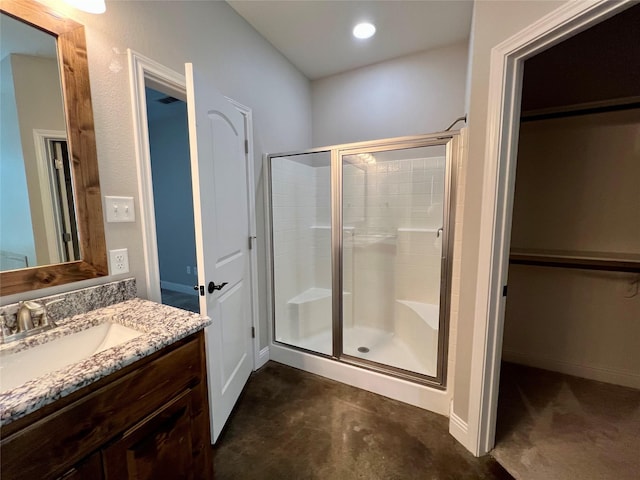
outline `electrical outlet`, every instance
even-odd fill
[[[109,251],[110,265],[110,273],[113,275],[128,273],[129,269],[128,251],[125,247],[125,249],[117,249]]]

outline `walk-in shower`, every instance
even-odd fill
[[[266,156],[268,218],[270,230],[271,296],[273,316],[272,339],[275,344],[442,388],[445,382],[449,294],[453,215],[452,204],[458,136],[456,131],[441,134],[358,143],[284,154],[274,154]]]

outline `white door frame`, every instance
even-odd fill
[[[467,439],[458,438],[476,455],[483,455],[489,452],[494,446],[505,302],[501,291],[507,280],[513,200],[514,193],[523,69],[525,60],[631,6],[631,1],[615,2],[608,0],[569,2],[493,48],[490,62],[489,95],[481,224],[472,356]]]
[[[140,217],[143,239],[147,296],[152,301],[161,303],[160,276],[151,165],[145,86],[167,90],[176,98],[186,101],[186,83],[185,76],[157,62],[127,48],[134,133],[134,141],[138,179]],[[253,147],[252,109],[226,97],[245,117],[245,134],[248,142],[247,165],[247,176],[250,231],[252,236],[256,235]],[[256,334],[253,340],[254,370],[260,367],[268,358],[260,364],[258,292],[257,277],[257,248],[252,248],[250,252],[251,298],[252,308],[251,312],[252,324]]]
[[[254,351],[254,371],[263,366],[269,359],[268,346],[261,350],[260,347],[260,331],[258,291],[257,235],[256,231],[255,190],[254,161],[253,136],[253,124],[252,109],[228,97],[224,97],[237,108],[244,117],[245,129],[245,133],[247,141],[245,152],[247,167],[247,185],[249,212],[250,250],[250,278],[252,295],[251,296],[252,322],[254,330],[254,337],[253,341]]]
[[[59,218],[56,213],[57,209],[54,205],[53,181],[49,159],[48,147],[47,140],[67,141],[67,136],[66,131],[39,129],[34,129],[33,132],[39,188],[44,216],[44,227],[47,239],[48,253],[51,263],[59,263],[63,257],[63,248],[60,243],[60,231]]]

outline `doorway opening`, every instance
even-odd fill
[[[145,90],[155,217],[161,300],[161,303],[199,313],[199,300],[198,291],[193,288],[197,283],[197,271],[191,169],[186,102],[146,85]]]
[[[586,431],[594,433],[592,446],[601,440],[589,425],[598,414],[591,407],[608,408],[616,403],[620,387],[628,393],[636,409],[640,401],[638,390],[638,359],[634,343],[640,306],[635,287],[640,269],[640,253],[637,217],[638,205],[637,135],[640,117],[638,113],[638,70],[632,67],[638,55],[633,38],[635,29],[624,22],[637,25],[637,6],[621,12],[605,2],[577,13],[569,6],[555,16],[567,36],[567,26],[558,19],[572,18],[575,34],[579,22],[592,27],[557,45],[534,56],[526,56],[534,41],[513,40],[497,48],[507,58],[505,91],[493,94],[492,100],[501,97],[500,109],[492,113],[514,108],[520,115],[499,120],[501,137],[490,149],[490,161],[497,161],[495,225],[488,258],[491,289],[487,302],[488,326],[485,372],[482,409],[490,408],[500,387],[502,406],[520,402],[527,420],[547,418],[553,420],[545,426],[551,429],[569,426],[568,430],[550,430],[544,435],[565,447],[574,442],[576,462],[566,460],[572,456],[555,449],[563,458],[551,476],[558,478],[586,476],[575,470],[562,472],[568,465],[583,465],[591,472],[607,464],[607,454],[613,463],[633,465],[635,460],[613,444],[589,456]],[[518,421],[497,406],[497,455],[509,432],[526,436],[527,432],[509,428],[509,423]],[[491,447],[493,417],[480,411],[480,453]],[[590,414],[588,421],[569,410],[553,411],[559,403],[556,393]],[[511,364],[505,365],[503,382],[523,382],[515,390],[498,381],[500,350]],[[498,297],[509,273],[503,340],[501,315],[506,303]],[[539,26],[551,38],[562,35],[541,21]],[[522,464],[512,469],[519,476],[537,476],[533,470],[517,470]],[[625,478],[625,472],[607,465],[604,475],[616,470],[616,477]],[[604,395],[591,404],[586,399],[597,389]],[[549,457],[543,463],[531,458],[529,469],[543,468]],[[606,382],[587,395],[589,381]],[[539,387],[528,399],[523,389],[532,384]],[[530,436],[526,443],[535,458],[537,454]],[[518,367],[515,362],[547,370]],[[607,29],[615,44],[607,42]],[[527,422],[520,414],[523,429]]]
[[[636,454],[629,447],[639,426],[638,419],[620,413],[634,411],[640,406],[640,356],[637,350],[640,304],[637,285],[640,278],[640,225],[638,221],[640,165],[636,148],[640,126],[640,69],[635,68],[640,51],[632,39],[640,17],[640,7],[634,6],[524,61],[513,204],[508,267],[509,288],[505,308],[502,359],[494,455],[514,476],[567,478],[593,476],[633,477],[639,466]]]
[[[66,136],[66,132],[57,132],[34,129],[34,135],[39,175],[43,198],[43,209],[47,216],[45,220],[45,229],[51,229],[47,233],[49,252],[49,261],[61,263],[75,261],[80,259],[80,250],[75,208],[72,173]]]
[[[141,195],[140,207],[144,242],[147,299],[168,302],[162,287],[172,282],[161,277],[160,258],[162,245],[157,224],[165,220],[158,210],[174,208],[175,179],[170,175],[170,187],[166,190],[156,183],[157,170],[152,154],[151,138],[155,135],[175,135],[176,124],[184,119],[184,107],[181,102],[186,101],[186,110],[189,165],[182,165],[183,190],[190,190],[189,198],[193,206],[193,220],[184,224],[185,231],[193,228],[197,265],[197,285],[199,313],[210,317],[211,323],[205,330],[209,399],[212,413],[211,420],[212,442],[216,441],[251,371],[269,359],[259,355],[257,293],[255,215],[251,109],[225,97],[190,63],[185,63],[185,76],[173,71],[128,49],[139,183]],[[169,128],[157,128],[156,121],[147,117],[152,109],[147,102],[153,98],[163,105],[173,105],[181,114],[172,118]],[[174,236],[183,234],[170,219],[169,254],[173,255]],[[173,150],[159,141],[159,147],[168,150],[169,163],[174,162]],[[184,288],[186,294],[194,287],[182,282],[181,287],[172,286],[174,291]],[[175,154],[184,155],[184,148]],[[169,197],[170,204],[162,204]],[[167,179],[166,172],[160,176]]]

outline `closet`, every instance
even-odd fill
[[[640,195],[640,44],[636,37],[640,23],[640,6],[636,6],[528,60],[525,68],[512,229],[508,295],[505,320],[503,354],[505,360],[610,383],[640,388]]]
[[[640,5],[635,6],[525,61],[511,238],[511,245],[502,356],[502,366],[494,456],[517,478],[633,478],[637,470],[638,437],[640,397],[640,42],[636,41],[640,25]]]

